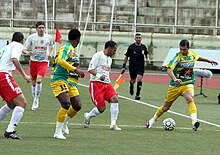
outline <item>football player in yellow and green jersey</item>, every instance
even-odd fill
[[[74,73],[75,68],[76,69],[75,65],[76,67],[75,62],[78,66],[78,61],[76,62],[75,59],[79,60],[78,54],[75,53],[75,49],[71,44],[69,41],[68,43],[61,47],[57,53],[52,67],[51,80],[52,83],[60,80],[65,81],[68,83],[69,83],[68,79],[70,72]]]
[[[80,76],[78,77],[83,77],[85,76],[83,72],[76,67],[74,66],[78,64],[78,62],[79,58],[77,52],[76,54],[75,49],[79,43],[81,34],[80,34],[79,30],[75,29],[73,29],[69,31],[68,38],[68,43],[61,47],[57,53],[54,62],[52,69],[51,78],[51,84],[50,84],[53,91],[55,97],[57,98],[61,105],[61,107],[58,112],[57,115],[56,130],[55,128],[54,138],[61,139],[66,139],[66,137],[62,134],[69,134],[69,130],[67,126],[68,120],[76,115],[78,111],[80,111],[82,105],[77,87],[78,80],[76,81],[69,80],[70,73],[75,73],[73,74]]]
[[[197,109],[194,100],[194,83],[195,81],[193,69],[196,61],[202,61],[210,63],[213,65],[219,64],[215,61],[204,58],[201,57],[197,55],[195,51],[189,51],[189,44],[188,40],[181,40],[179,45],[180,49],[180,53],[179,51],[170,61],[166,66],[167,68],[167,72],[171,79],[171,81],[165,98],[165,102],[163,106],[159,107],[156,112],[153,116],[146,124],[146,128],[151,128],[157,119],[165,112],[169,110],[173,103],[179,96],[183,96],[187,103],[188,107],[189,114],[191,118],[192,124],[192,128],[195,132],[199,128],[200,124],[197,119]]]
[[[180,84],[174,82],[173,79],[171,79],[170,84],[172,86],[179,86],[189,84],[194,84],[195,80],[193,69],[196,61],[200,58],[199,57],[195,51],[188,51],[188,54],[186,55],[184,55],[180,52],[177,53],[170,61],[170,62],[166,64],[166,67],[172,69],[173,72],[175,76],[176,77],[182,81]]]

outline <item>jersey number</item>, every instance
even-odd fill
[[[20,88],[21,87],[16,87],[15,90],[16,93],[18,94],[22,92]]]
[[[62,84],[64,85],[60,85],[61,89],[61,91],[67,90],[67,88],[66,84]]]

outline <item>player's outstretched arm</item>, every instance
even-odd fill
[[[218,62],[214,61],[215,60],[211,60],[201,57],[197,60],[200,61],[202,61],[210,63],[213,65],[218,65]]]

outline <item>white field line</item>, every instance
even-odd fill
[[[159,107],[157,106],[147,103],[140,101],[135,100],[124,96],[119,95],[119,97],[127,100],[141,104],[157,109]],[[40,124],[51,125],[55,125],[55,123],[45,122],[19,122],[22,124]],[[138,128],[146,128],[146,126],[132,125],[121,125],[120,123],[120,127]],[[198,119],[200,122],[210,125],[215,126],[220,128],[220,125],[209,122],[204,120]],[[169,110],[168,112],[173,114],[187,118],[191,118],[189,116],[179,113]],[[105,127],[109,127],[109,125],[105,124],[91,124],[91,128],[93,126]],[[220,132],[220,130],[206,129],[203,128],[202,130],[200,127],[200,130],[205,131],[213,131]],[[69,125],[79,126],[83,126],[83,124],[79,123],[69,123]],[[188,130],[192,130],[192,128],[178,127],[175,128],[177,129]],[[84,87],[88,87],[87,85],[79,84],[79,85]],[[161,128],[163,127],[155,126],[153,127],[156,128]],[[3,121],[2,123],[8,123],[7,121]]]
[[[155,108],[156,109],[160,107],[144,102],[135,100],[124,96],[119,95],[119,98],[123,98],[123,99],[127,100],[141,104],[145,105],[149,107]],[[220,128],[220,125],[218,124],[212,123],[204,120],[198,119],[198,121],[199,121],[206,124],[218,127]],[[173,114],[187,118],[191,118],[189,116],[176,112],[169,110],[168,112]],[[79,84],[79,85],[84,87],[88,87],[88,86],[83,84]]]
[[[56,123],[54,122],[55,123],[47,122],[20,122],[20,124],[39,124],[43,125],[41,124],[48,125],[54,125],[54,127]],[[146,126],[134,125],[124,125],[120,124],[120,127],[131,128],[145,128],[146,130],[150,130],[152,129],[147,129]],[[109,128],[109,125],[107,124],[91,124],[90,128],[91,126],[91,128],[94,127],[105,127]],[[220,132],[220,130],[216,129],[209,129],[205,128],[201,129],[201,128],[198,130],[203,131],[209,131]],[[83,124],[81,123],[68,123],[68,126],[79,126],[83,127]],[[181,130],[192,130],[192,128],[180,127],[176,127],[176,129]],[[162,127],[157,126],[153,126],[155,127],[153,128],[162,129]],[[5,124],[9,123],[7,121],[4,121],[0,123],[5,123]]]

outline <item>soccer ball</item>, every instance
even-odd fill
[[[171,118],[167,118],[163,120],[163,124],[162,125],[164,129],[168,131],[172,131],[175,127],[175,125],[176,125],[174,120]]]

